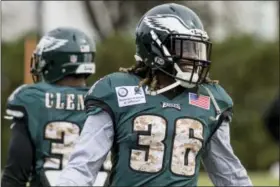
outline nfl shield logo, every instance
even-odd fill
[[[75,55],[71,55],[70,58],[70,62],[75,63],[77,62],[77,56]]]
[[[90,46],[88,45],[80,45],[80,48],[81,52],[89,52],[90,50]]]

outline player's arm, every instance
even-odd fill
[[[109,77],[104,77],[97,81],[91,88],[87,94],[85,98],[85,102],[86,112],[88,116],[80,136],[76,144],[74,151],[70,157],[68,164],[64,170],[63,170],[59,180],[57,182],[57,186],[86,186],[93,185],[95,181],[97,174],[106,158],[107,155],[111,148],[113,143],[114,131],[113,122],[115,117],[112,109],[114,105],[113,102],[115,102],[114,93],[114,88],[111,87],[111,83]]]
[[[216,186],[252,186],[252,183],[248,175],[246,170],[243,166],[240,161],[234,153],[230,143],[230,131],[229,127],[230,121],[228,118],[224,118],[224,120],[220,120],[221,124],[216,132],[212,137],[203,154],[203,163],[206,170],[212,182]],[[223,117],[225,116],[220,116]]]
[[[94,184],[97,174],[106,158],[107,155],[112,146],[114,133],[112,120],[109,114],[103,110],[103,111],[93,115],[89,115],[84,125],[83,129],[79,138],[75,146],[75,150],[71,155],[69,161],[67,165],[63,170],[57,182],[56,186],[91,186]]]
[[[30,175],[32,167],[34,160],[34,151],[33,146],[28,129],[27,128],[27,124],[25,124],[24,120],[20,119],[14,119],[11,126],[12,130],[11,137],[9,144],[8,155],[8,159],[2,176],[1,185],[3,187],[14,187],[16,186],[21,187],[25,187]]]

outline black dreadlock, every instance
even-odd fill
[[[152,71],[152,69],[147,66],[144,65],[144,63],[138,62],[137,64],[132,66],[128,68],[124,68],[120,67],[119,70],[120,72],[131,73],[138,76],[142,78],[142,79],[139,84],[139,88],[140,87],[144,85],[148,85],[152,92],[153,91],[154,91],[159,87],[157,78],[156,74]]]

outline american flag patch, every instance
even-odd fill
[[[189,93],[189,104],[192,105],[205,109],[209,110],[210,108],[210,97],[208,96],[201,95],[197,96],[199,95],[193,93]]]

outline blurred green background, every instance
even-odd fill
[[[276,97],[279,92],[279,37],[276,41],[270,40],[263,40],[249,34],[233,34],[221,41],[213,41],[212,63],[211,72],[211,78],[219,80],[221,85],[225,88],[234,101],[234,114],[233,121],[231,125],[231,141],[235,153],[240,159],[252,178],[255,185],[279,185],[279,180],[273,179],[268,172],[271,165],[275,162],[279,161],[279,148],[270,136],[264,127],[262,117],[264,112],[272,100]],[[6,162],[8,143],[10,135],[10,122],[4,119],[6,102],[9,95],[15,88],[23,84],[23,80],[24,66],[23,62],[24,56],[24,37],[33,35],[28,34],[20,38],[11,42],[1,41],[2,48],[1,97],[2,101],[1,120],[1,162],[2,169]],[[105,36],[97,42],[96,69],[97,73],[88,80],[88,84],[91,85],[98,79],[106,74],[118,71],[119,67],[126,67],[131,66],[134,62],[135,45],[133,35],[129,32],[121,24],[112,33]],[[200,185],[211,185],[204,172],[200,178]],[[147,6],[143,6],[140,13],[147,10]],[[209,23],[214,20],[208,19]],[[204,15],[205,20],[208,15]],[[153,6],[152,2],[149,6]]]

